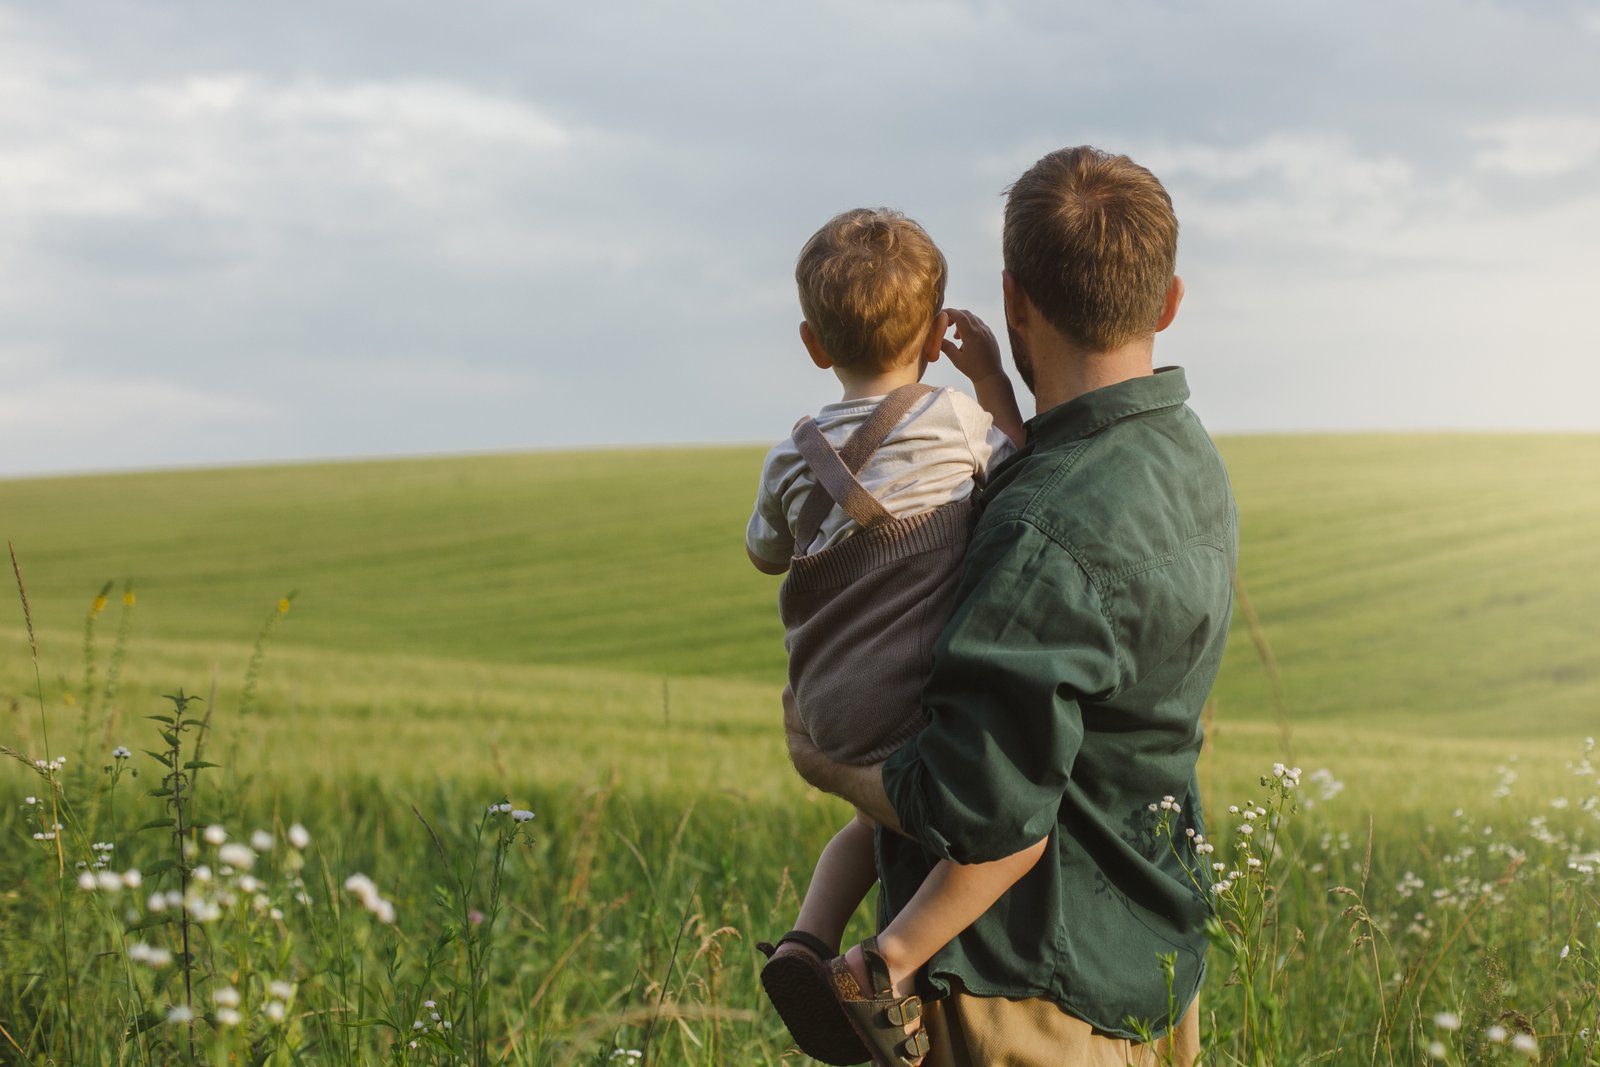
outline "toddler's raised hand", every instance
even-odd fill
[[[976,399],[993,419],[996,427],[1020,447],[1026,443],[1026,431],[1010,381],[1004,371],[995,337],[985,323],[968,310],[944,309],[954,330],[954,338],[944,338],[941,343],[941,351],[972,383]]]
[[[968,310],[946,309],[955,337],[942,339],[941,350],[961,373],[974,382],[1003,372],[998,345],[992,332],[982,320]]]

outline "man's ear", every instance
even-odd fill
[[[924,364],[935,362],[941,354],[943,340],[950,327],[950,317],[947,311],[941,310],[935,317],[925,338],[920,354],[920,358]]]
[[[1156,332],[1164,331],[1172,322],[1176,316],[1185,292],[1184,284],[1180,276],[1175,274],[1172,279],[1167,290],[1161,315],[1156,326]]]
[[[1003,299],[1006,323],[1011,329],[1021,331],[1035,311],[1027,295],[1008,270],[1002,270],[1002,279]]]
[[[808,322],[802,321],[799,328],[801,339],[815,365],[820,369],[826,370],[832,368],[833,362],[822,346]]]

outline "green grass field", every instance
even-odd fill
[[[272,1063],[437,1062],[325,1024],[360,998],[386,996],[397,1019],[418,1001],[429,937],[471,940],[433,910],[450,872],[409,808],[440,822],[455,856],[483,803],[505,795],[540,811],[536,847],[507,868],[519,902],[503,926],[515,958],[496,964],[495,1062],[612,1064],[611,1051],[641,1046],[660,1063],[777,1062],[784,1038],[756,998],[748,941],[777,932],[812,859],[845,810],[797,781],[783,757],[775,698],[784,673],[774,580],[755,573],[740,548],[761,450],[727,448],[472,457],[0,481],[0,532],[15,545],[37,633],[42,700],[19,601],[0,615],[0,742],[30,756],[67,754],[84,837],[116,833],[120,858],[150,864],[161,850],[94,785],[109,746],[158,747],[151,715],[178,686],[212,703],[210,819],[280,827],[302,819],[324,845],[329,897],[352,868],[394,886],[407,936],[335,953],[314,922],[299,931],[305,987],[328,1005]],[[1593,1005],[1540,960],[1553,946],[1594,942],[1595,895],[1561,881],[1564,858],[1591,847],[1584,788],[1569,771],[1600,710],[1599,436],[1240,437],[1221,441],[1242,510],[1241,577],[1260,629],[1239,612],[1210,717],[1201,783],[1213,812],[1260,791],[1254,779],[1276,759],[1331,770],[1346,790],[1310,815],[1279,902],[1304,941],[1272,952],[1304,982],[1276,993],[1285,1010],[1316,1014],[1282,1037],[1280,1062],[1418,1063],[1433,1010],[1464,1009],[1479,1029],[1519,1011],[1566,1063],[1597,1063],[1573,1021]],[[22,843],[0,862],[0,954],[18,962],[0,984],[0,1062],[155,1063],[176,1046],[124,1044],[53,1006],[70,987],[122,1005],[171,997],[70,953],[67,934],[91,944],[108,921],[52,913],[31,810],[5,803],[0,831]],[[1328,889],[1372,882],[1363,903],[1383,931],[1370,966],[1346,952],[1352,921]],[[1220,1050],[1239,1048],[1238,994],[1218,965],[1211,1030]],[[1414,866],[1440,895],[1414,919],[1396,884]],[[274,620],[251,710],[239,714],[253,646],[265,621]],[[0,771],[0,799],[40,790],[22,766]],[[123,619],[129,635],[115,701],[102,698]],[[464,963],[445,984],[461,1011],[476,987]],[[235,983],[266,972],[236,941]],[[248,1062],[220,1031],[207,1062]],[[1496,888],[1512,859],[1542,882]],[[86,643],[86,617],[105,582],[116,584]],[[1453,1062],[1491,1062],[1503,1050],[1462,1045]],[[1493,795],[1506,767],[1520,772],[1509,797]],[[668,1039],[646,1019],[675,1018]]]
[[[692,752],[704,730],[729,762],[761,773],[734,777],[732,788],[759,789],[781,771],[770,698],[784,671],[773,580],[753,572],[739,547],[760,454],[750,449],[521,455],[0,481],[0,531],[16,545],[45,652],[46,691],[54,706],[79,683],[83,619],[103,580],[131,581],[137,596],[128,695],[209,686],[214,665],[224,686],[237,684],[260,621],[282,594],[299,594],[276,636],[262,691],[265,723],[299,735],[305,715],[337,739],[367,731],[413,744],[456,729],[456,743],[432,748],[454,770],[484,759],[489,739],[520,755],[542,753],[563,780],[630,764],[666,731]],[[1593,533],[1600,525],[1600,436],[1354,436],[1237,438],[1222,442],[1241,506],[1242,576],[1282,676],[1298,759],[1389,760],[1408,749],[1494,763],[1508,751],[1566,746],[1590,729],[1600,705],[1600,568]],[[1218,759],[1228,760],[1231,736],[1253,756],[1276,714],[1270,681],[1239,617],[1215,696]],[[17,608],[1,624],[0,694],[31,688]],[[114,627],[115,604],[98,626]]]

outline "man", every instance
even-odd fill
[[[1154,336],[1173,322],[1184,292],[1175,267],[1177,224],[1166,192],[1151,173],[1124,157],[1081,146],[1052,153],[1030,168],[1009,191],[1004,221],[1004,302],[1014,362],[1037,403],[1025,448],[992,475],[969,548],[953,614],[938,643],[923,700],[930,725],[883,764],[863,768],[831,763],[798,732],[790,733],[790,753],[801,775],[879,820],[880,927],[902,908],[938,859],[986,863],[1046,840],[1042,858],[995,906],[935,956],[920,976],[934,1046],[928,1064],[1116,1064],[1195,1059],[1207,907],[1201,863],[1185,831],[1202,832],[1194,769],[1201,746],[1200,713],[1217,672],[1228,628],[1237,551],[1237,516],[1223,463],[1191,410],[1182,369],[1153,369]],[[1156,818],[1177,810],[1170,838],[1155,833]],[[1155,1047],[1133,1045],[1143,1034],[1165,1035]]]

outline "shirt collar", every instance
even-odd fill
[[[1190,396],[1183,368],[1179,367],[1162,367],[1149,376],[1140,376],[1094,390],[1042,413],[1027,421],[1028,441],[1031,446],[1042,446],[1087,438],[1116,422],[1136,415],[1181,405]]]

